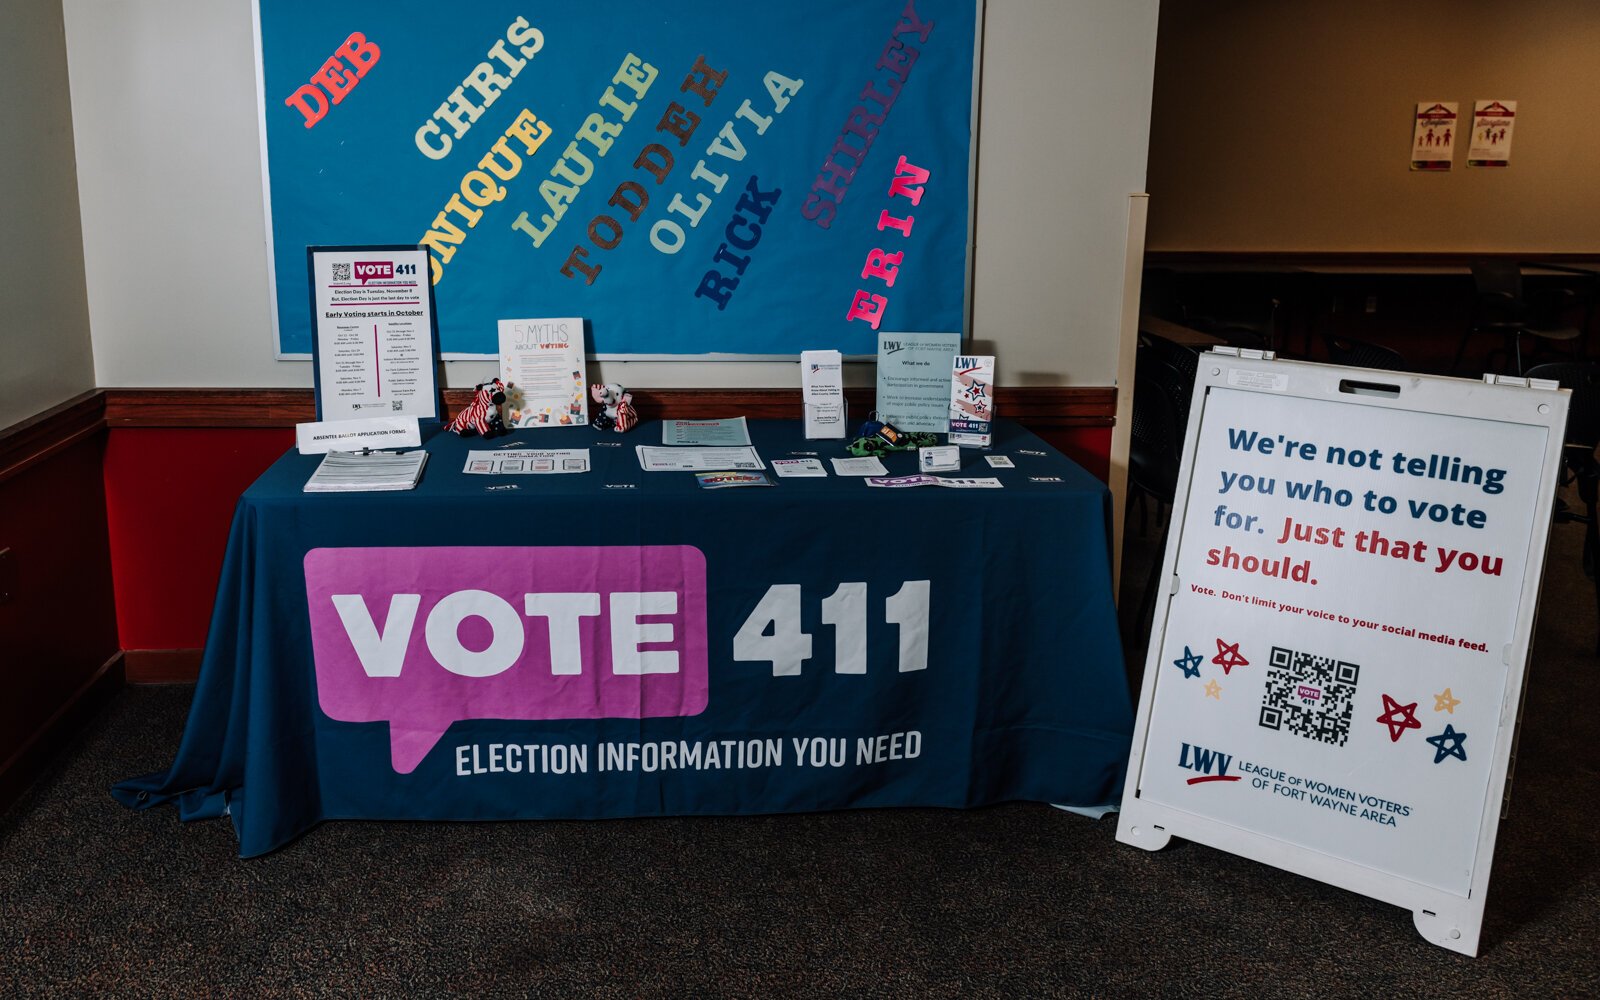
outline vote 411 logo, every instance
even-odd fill
[[[813,634],[803,631],[802,612],[804,597],[800,584],[778,584],[770,586],[733,638],[733,657],[735,661],[772,663],[772,676],[798,676],[814,652]],[[841,674],[866,674],[867,666],[869,592],[865,582],[844,582],[820,602],[821,622],[834,628],[834,672]],[[931,582],[927,580],[904,581],[899,590],[883,601],[883,621],[899,628],[898,667],[899,672],[921,671],[927,668]]]

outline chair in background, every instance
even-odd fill
[[[1521,267],[1513,261],[1491,259],[1472,261],[1471,266],[1475,292],[1472,323],[1462,337],[1452,370],[1459,370],[1470,341],[1477,334],[1496,334],[1502,338],[1503,350],[1514,362],[1514,374],[1524,375],[1523,337],[1534,337],[1534,349],[1541,343],[1578,340],[1582,332],[1579,326],[1564,324],[1564,314],[1576,301],[1576,295],[1570,288],[1550,288],[1533,297],[1525,296]]]
[[[1272,270],[1258,274],[1247,271],[1230,272],[1226,275],[1180,274],[1167,267],[1147,267],[1142,273],[1140,315],[1152,315],[1193,329],[1233,346],[1258,349],[1278,348],[1281,294],[1274,282],[1281,281],[1282,275]]]
[[[1197,316],[1193,322],[1197,328],[1234,346],[1247,348],[1275,350],[1277,346],[1278,313],[1282,302],[1275,298],[1224,303],[1210,314]]]
[[[1600,554],[1600,526],[1597,522],[1597,500],[1600,496],[1600,463],[1595,454],[1600,441],[1600,362],[1555,362],[1538,365],[1528,370],[1527,377],[1553,379],[1572,392],[1563,442],[1561,483],[1565,485],[1575,482],[1579,497],[1585,507],[1585,513],[1580,515],[1567,510],[1558,502],[1555,520],[1584,523],[1586,527],[1582,558],[1585,570],[1595,581],[1597,613],[1600,613],[1600,572],[1596,572],[1596,559]],[[1597,637],[1596,654],[1600,656],[1600,637]]]
[[[1344,366],[1395,371],[1413,371],[1399,352],[1388,347],[1328,333],[1324,337],[1324,343],[1331,361],[1335,364]]]
[[[1197,348],[1178,343],[1161,336],[1152,334],[1141,334],[1138,358],[1154,358],[1172,366],[1182,375],[1184,386],[1192,387],[1198,371],[1199,352]],[[1181,422],[1186,423],[1187,417],[1187,399],[1179,415]]]

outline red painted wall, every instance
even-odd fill
[[[1058,430],[1037,432],[1039,436],[1103,482],[1108,482],[1109,476],[1112,427],[1078,427]]]
[[[120,428],[110,430],[104,462],[104,485],[112,572],[116,596],[116,620],[122,648],[135,650],[203,647],[233,511],[240,494],[274,461],[294,443],[291,428],[239,429]]]

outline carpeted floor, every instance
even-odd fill
[[[192,691],[186,687],[128,688],[75,749],[0,820],[0,995],[17,996],[581,995],[622,997],[703,995],[1024,996],[1600,996],[1600,812],[1595,808],[1598,687],[1593,589],[1578,567],[1581,527],[1558,525],[1547,575],[1510,816],[1501,830],[1480,958],[1470,960],[1422,942],[1405,911],[1189,843],[1153,855],[1115,843],[1113,819],[1097,822],[1029,803],[971,811],[909,810],[745,818],[491,824],[329,823],[268,857],[241,862],[227,821],[180,824],[172,808],[134,814],[106,794],[113,780],[166,766],[174,755]],[[1153,544],[1134,538],[1125,586],[1134,607]]]

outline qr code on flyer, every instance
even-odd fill
[[[333,262],[331,265],[331,280],[334,282],[347,282],[351,280],[351,264],[348,262]]]
[[[1360,671],[1359,665],[1327,657],[1273,646],[1269,660],[1265,692],[1259,719],[1260,726],[1274,730],[1286,729],[1293,734],[1333,746],[1343,746],[1347,742],[1353,711],[1354,695]]]

